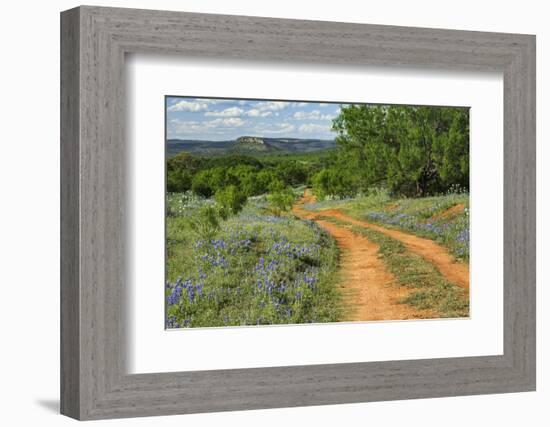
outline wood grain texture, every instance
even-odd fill
[[[79,143],[79,78],[79,10],[73,10],[65,13],[61,23],[61,76],[62,99],[60,115],[61,119],[61,137],[60,162],[62,166],[61,177],[61,225],[61,266],[61,296],[60,300],[61,318],[60,354],[61,358],[60,382],[61,390],[61,412],[73,417],[78,417],[80,413],[80,384],[79,380],[80,364],[79,327],[80,323],[79,254]]]
[[[85,6],[62,13],[62,142],[62,332],[62,368],[61,389],[62,413],[78,419],[94,419],[297,406],[535,390],[535,36],[232,16],[92,7]],[[127,177],[124,104],[125,100],[124,57],[127,53],[173,54],[194,57],[246,60],[285,61],[299,66],[315,63],[341,66],[384,65],[457,70],[501,71],[504,75],[504,160],[505,164],[504,193],[504,355],[497,356],[207,371],[128,375],[125,366],[126,354],[125,297],[129,274],[126,258],[128,236],[125,218]]]

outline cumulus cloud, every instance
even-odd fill
[[[335,117],[329,114],[323,114],[318,110],[314,110],[309,112],[305,111],[299,111],[294,113],[292,117],[297,120],[331,120]]]
[[[169,122],[169,131],[173,134],[192,134],[202,132],[222,132],[230,128],[236,128],[244,125],[245,121],[237,117],[232,117],[228,118],[222,118],[206,121],[195,121],[174,119]]]
[[[254,108],[252,109],[247,111],[246,114],[247,116],[254,117],[268,117],[273,115],[273,112],[271,111],[262,111],[258,109]]]
[[[170,112],[181,112],[179,111],[196,112],[203,111],[208,109],[208,103],[201,100],[191,101],[181,100],[174,103],[166,109]]]
[[[306,124],[303,124],[299,126],[298,131],[301,133],[313,133],[317,132],[319,133],[324,132],[328,132],[330,131],[330,127],[326,125],[322,125],[310,123]]]
[[[246,111],[241,108],[237,107],[232,107],[219,111],[209,111],[204,114],[205,116],[214,117],[237,117],[241,116],[258,117],[269,117],[277,114],[272,111],[266,110],[263,111],[257,108],[253,108]]]
[[[332,137],[330,121],[338,114],[338,105],[326,103],[311,103],[301,102],[213,99],[168,97],[167,102],[168,119],[167,126],[167,134],[172,138],[212,140],[228,140],[243,135],[248,135],[281,137],[328,138]],[[327,106],[331,108],[321,108]]]
[[[219,119],[215,120],[211,122],[210,123],[214,126],[223,125],[221,126],[230,127],[239,127],[243,125],[244,125],[245,121],[240,118],[236,117],[231,117],[233,118]],[[213,123],[218,121],[217,120],[221,121],[217,123]]]
[[[205,113],[205,116],[224,117],[237,117],[243,115],[244,111],[244,110],[238,107],[232,107],[219,111],[209,111]]]
[[[261,102],[256,103],[255,108],[261,111],[274,111],[281,110],[286,108],[291,105],[290,104],[289,102],[275,101],[261,101]]]
[[[253,128],[253,132],[257,134],[286,134],[291,132],[295,130],[295,125],[288,123],[259,123]]]
[[[209,99],[197,98],[193,101],[208,103],[207,104],[211,105],[215,105],[227,103],[231,102],[231,100],[221,99]]]

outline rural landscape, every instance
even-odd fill
[[[176,97],[166,97],[166,329],[183,328],[449,318],[469,317],[469,108],[457,107],[413,106]]]

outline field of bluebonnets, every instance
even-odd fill
[[[335,137],[335,148],[305,153],[274,150],[263,152],[267,144],[259,138],[247,138],[243,151],[229,152],[221,156],[194,154],[182,151],[167,159],[166,266],[166,327],[171,328],[333,322],[348,318],[339,287],[342,267],[339,249],[334,239],[314,222],[297,217],[289,210],[307,186],[316,201],[303,207],[323,216],[323,209],[339,209],[352,217],[432,239],[444,246],[458,263],[469,263],[469,114],[468,108],[350,104],[341,106],[339,115],[331,122]],[[438,269],[396,240],[355,226],[354,231],[377,243],[381,247],[377,254],[402,286],[418,289],[397,304],[408,304],[416,308],[432,310],[435,317],[464,317],[469,313],[468,291],[448,282]]]
[[[201,198],[191,193],[173,193],[167,197],[167,328],[325,322],[337,321],[341,316],[340,298],[334,285],[338,261],[338,250],[333,240],[313,222],[300,220],[291,216],[276,216],[267,211],[267,201],[265,196],[249,198],[243,210],[224,221],[211,233],[201,222],[199,211],[216,204],[212,199]]]

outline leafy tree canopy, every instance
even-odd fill
[[[337,171],[347,170],[350,175],[355,176],[358,182],[348,182],[358,191],[366,191],[373,186],[384,184],[395,192],[411,196],[423,196],[430,193],[444,191],[452,186],[458,185],[466,190],[469,185],[469,112],[467,108],[414,106],[360,105],[342,106],[340,114],[333,122],[333,128],[338,134],[336,141],[339,146]],[[331,177],[337,187],[341,184],[344,174],[340,172],[342,177]],[[328,189],[335,194],[342,193],[341,189]],[[315,179],[325,182],[329,179],[325,176]]]

